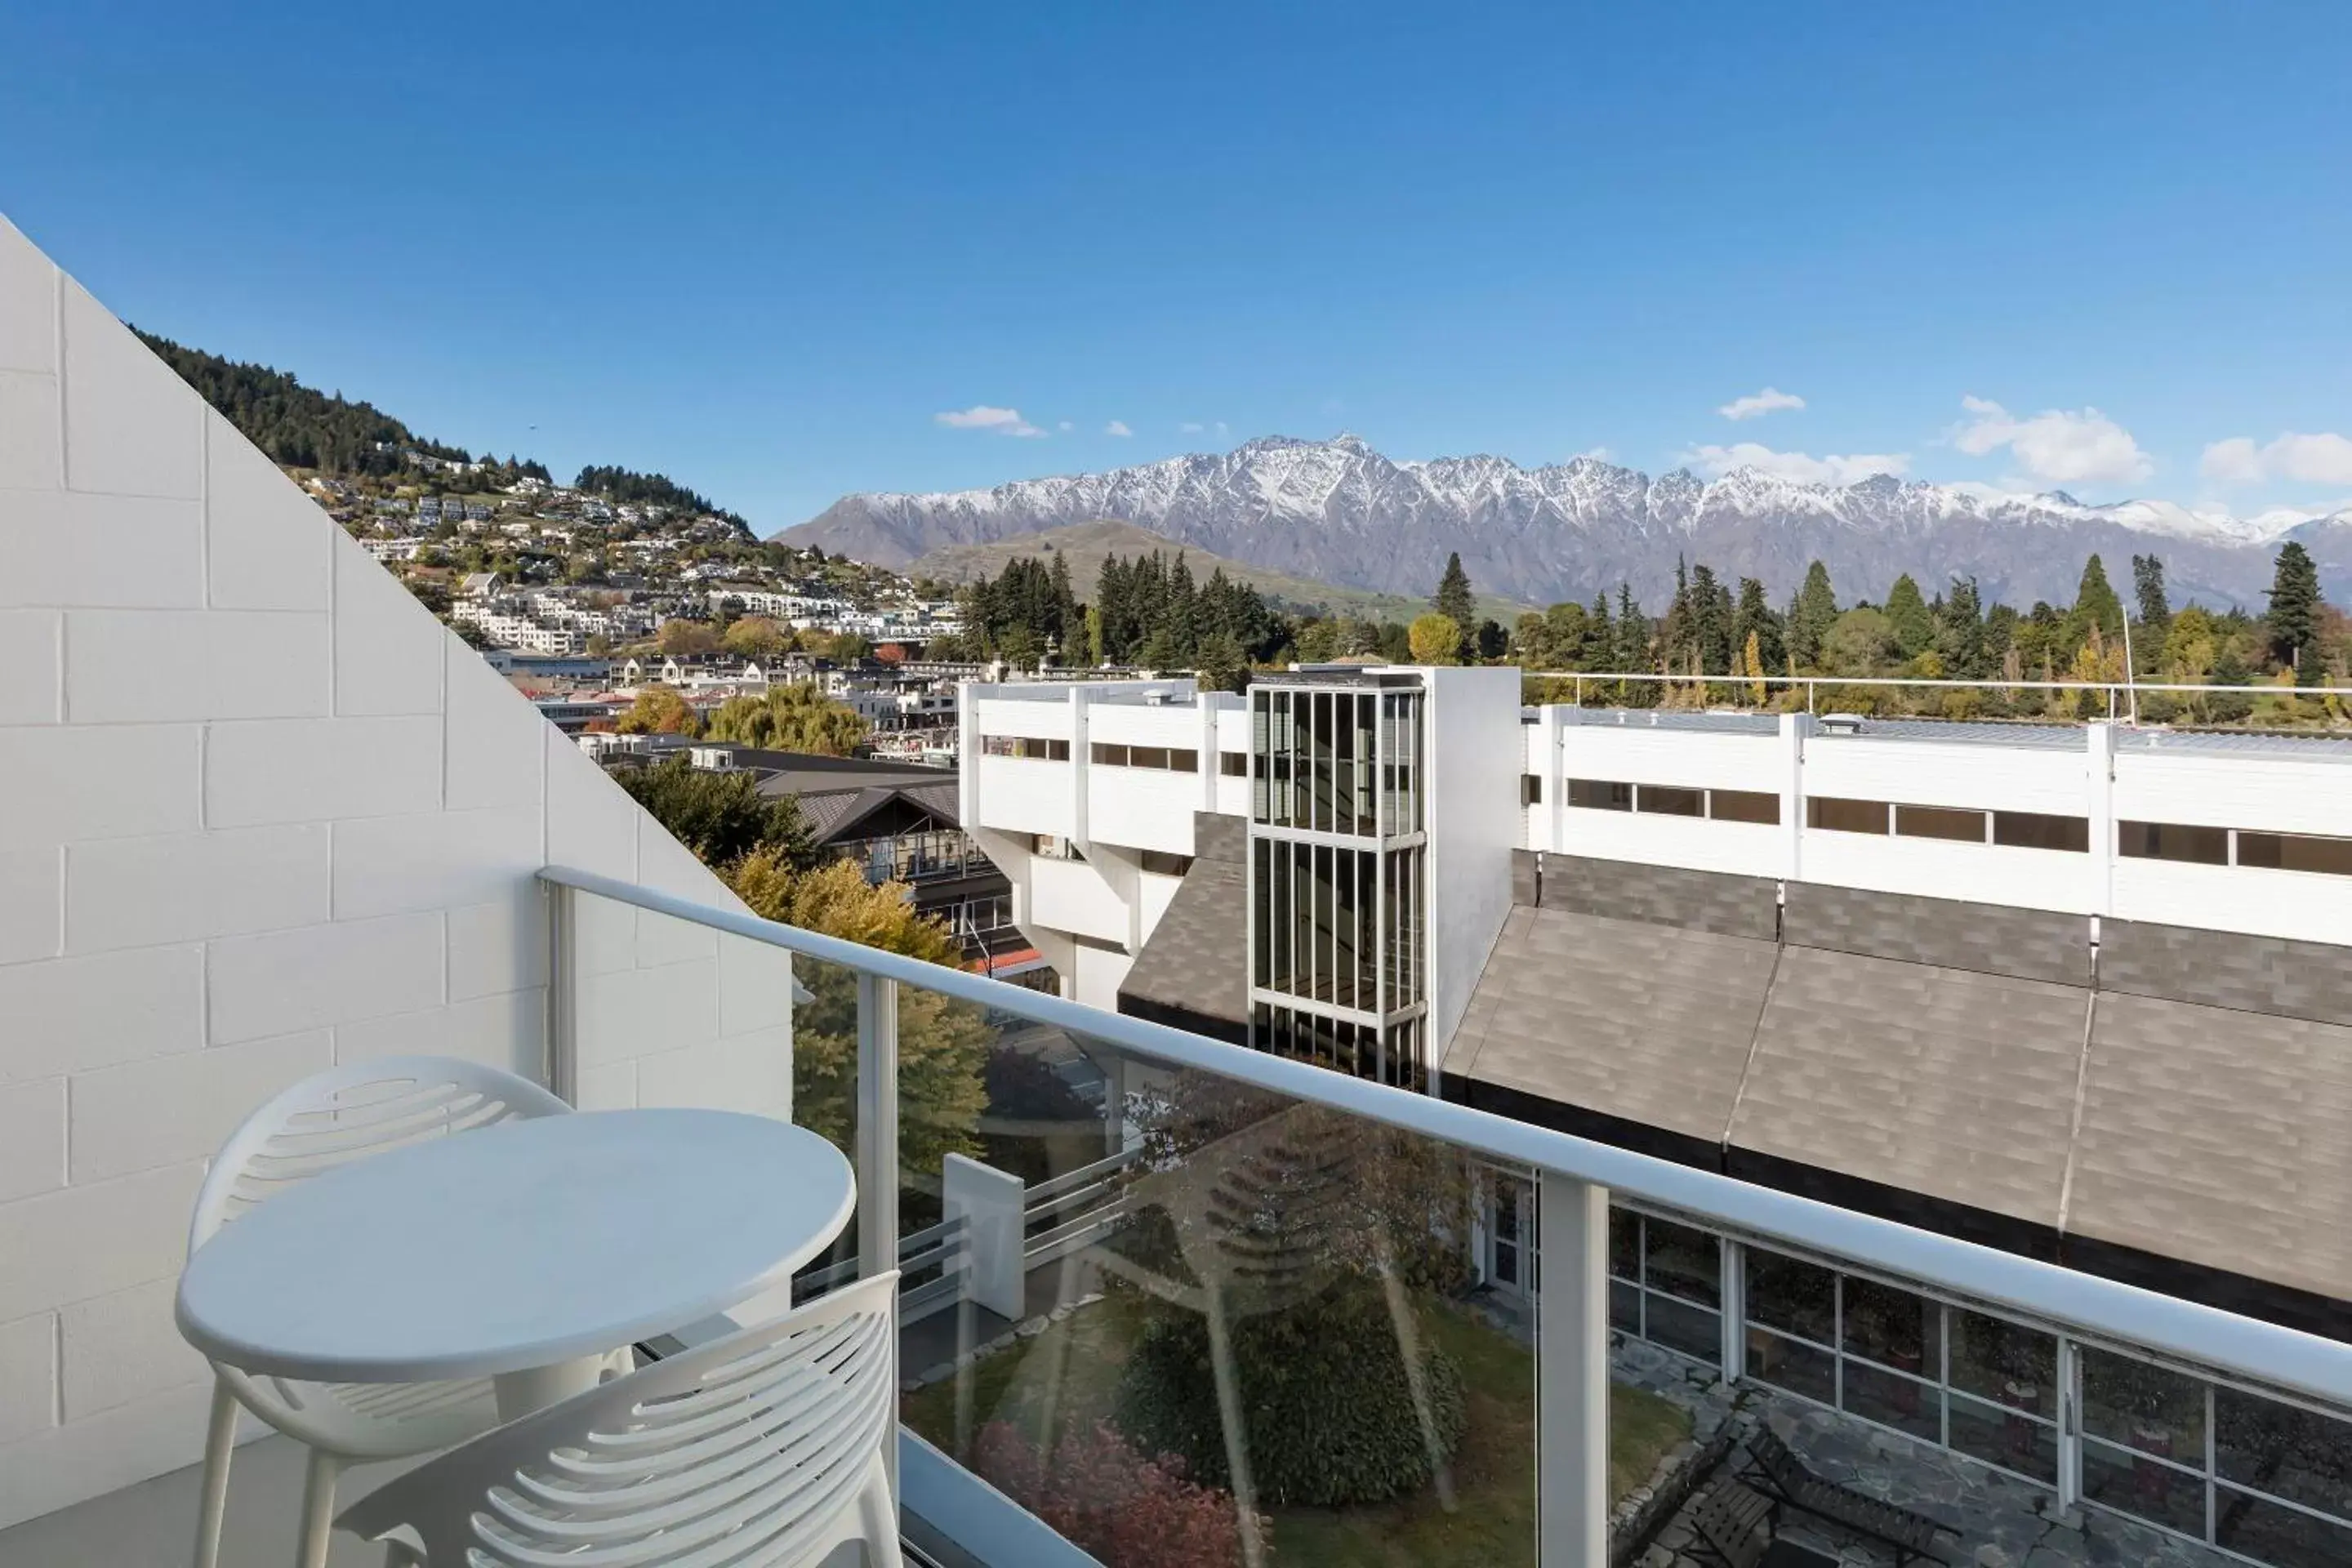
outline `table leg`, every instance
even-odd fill
[[[607,1357],[589,1356],[523,1372],[499,1375],[493,1381],[500,1421],[510,1422],[597,1386]]]

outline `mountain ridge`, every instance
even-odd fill
[[[2086,554],[2100,552],[2119,565],[2135,552],[2163,554],[2178,596],[2259,608],[2275,543],[2293,536],[2311,548],[2332,595],[2352,590],[2352,510],[2315,515],[2275,511],[2247,519],[2149,500],[2092,506],[2061,491],[2028,496],[1877,475],[1846,486],[1812,485],[1743,468],[1707,480],[1680,468],[1654,477],[1589,456],[1530,468],[1491,454],[1399,462],[1348,434],[1325,441],[1263,436],[1224,453],[1194,453],[1101,472],[1017,480],[982,490],[854,494],[775,538],[898,568],[929,552],[1101,520],[1137,524],[1181,545],[1311,581],[1384,594],[1423,595],[1454,551],[1477,584],[1502,596],[1538,603],[1587,598],[1626,581],[1647,601],[1669,589],[1676,559],[1705,560],[1724,575],[1759,577],[1777,596],[1792,591],[1811,559],[1822,559],[1843,593],[1876,596],[1906,571],[1933,592],[1951,575],[1977,576],[1987,598],[2070,600]]]

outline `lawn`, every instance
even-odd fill
[[[1462,1367],[1468,1395],[1468,1426],[1452,1468],[1454,1507],[1448,1510],[1434,1489],[1402,1501],[1342,1509],[1274,1510],[1274,1562],[1313,1568],[1399,1567],[1435,1563],[1471,1565],[1532,1564],[1535,1552],[1533,1355],[1527,1348],[1465,1313],[1445,1307],[1435,1313],[1435,1333]],[[1118,1378],[1139,1326],[1135,1309],[1113,1299],[1085,1309],[1034,1339],[977,1363],[971,1375],[967,1433],[992,1420],[1010,1420],[1034,1439],[1049,1420],[1059,1428],[1108,1415]],[[1669,1403],[1637,1389],[1612,1386],[1610,1477],[1612,1500],[1648,1479],[1663,1454],[1690,1434],[1688,1417]],[[926,1438],[961,1458],[954,1383],[929,1386],[903,1399],[902,1417]]]

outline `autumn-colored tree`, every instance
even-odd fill
[[[1435,666],[1452,666],[1459,663],[1464,637],[1460,625],[1448,616],[1433,612],[1418,616],[1408,628],[1408,640],[1414,663]]]
[[[790,645],[791,634],[771,618],[761,616],[745,616],[735,621],[728,628],[722,640],[725,650],[745,658],[763,661],[774,658],[786,652]]]
[[[979,1155],[978,1123],[987,1102],[982,1072],[994,1033],[978,1007],[918,986],[901,985],[898,994],[899,1140],[902,1168],[935,1173],[949,1152]],[[960,965],[961,952],[945,923],[916,912],[908,888],[897,882],[869,885],[856,862],[837,859],[809,871],[796,871],[786,855],[763,847],[736,865],[729,880],[753,912],[765,918],[945,966]],[[793,1043],[794,1120],[826,1137],[854,1157],[856,1016],[856,977],[847,968],[797,959],[794,973],[814,999],[794,1009]]]
[[[620,733],[656,733],[697,735],[699,721],[689,704],[677,689],[657,684],[641,688],[630,708],[620,716],[615,727]]]
[[[837,756],[851,756],[866,737],[868,725],[855,710],[824,696],[813,683],[799,682],[771,686],[764,695],[731,697],[711,715],[706,738],[766,749]]]
[[[978,1435],[973,1469],[1081,1551],[1118,1568],[1227,1568],[1243,1561],[1241,1523],[1232,1494],[1189,1480],[1181,1461],[1171,1454],[1150,1458],[1137,1451],[1108,1422],[1065,1433],[1047,1456],[1008,1422],[992,1422]],[[1268,1527],[1261,1521],[1255,1532],[1262,1540]]]
[[[690,657],[709,654],[719,649],[719,640],[717,632],[707,623],[674,617],[663,622],[657,634],[656,646],[662,654],[673,657]]]

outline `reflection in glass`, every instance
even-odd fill
[[[1826,1405],[1834,1405],[1836,1394],[1836,1360],[1830,1352],[1750,1325],[1747,1338],[1747,1371],[1758,1380]]]
[[[1940,1376],[1940,1306],[1916,1294],[1867,1279],[1847,1275],[1843,1279],[1843,1346],[1846,1351],[1915,1375]]]
[[[2057,1479],[2058,1438],[2055,1426],[2016,1409],[1994,1406],[1956,1392],[1948,1395],[1948,1446],[1959,1452],[2054,1487]]]
[[[1835,1342],[1836,1276],[1826,1268],[1761,1247],[1750,1247],[1747,1256],[1747,1310],[1749,1320],[1826,1344]]]
[[[1998,1404],[2053,1417],[2056,1413],[2056,1341],[2048,1333],[1956,1307],[1948,1310],[1950,1337],[1948,1380],[1952,1386]]]
[[[1843,1408],[1849,1412],[1933,1442],[1941,1440],[1941,1394],[1936,1387],[1849,1357],[1843,1366]]]
[[[2202,1479],[2144,1455],[2137,1455],[2089,1437],[2082,1445],[2083,1493],[2085,1499],[2202,1540],[2206,1527],[2206,1487]]]
[[[2081,1353],[2084,1431],[2147,1454],[2202,1468],[2204,1458],[2205,1384],[2201,1381],[2139,1361],[2085,1346]]]
[[[1694,1228],[1653,1217],[1644,1217],[1646,1283],[1650,1289],[1668,1291],[1688,1301],[1710,1307],[1720,1304],[1720,1243],[1713,1237]]]
[[[2294,1510],[2284,1505],[2219,1486],[2215,1489],[2215,1543],[2278,1568],[2339,1568],[2352,1562],[2352,1526]]]

